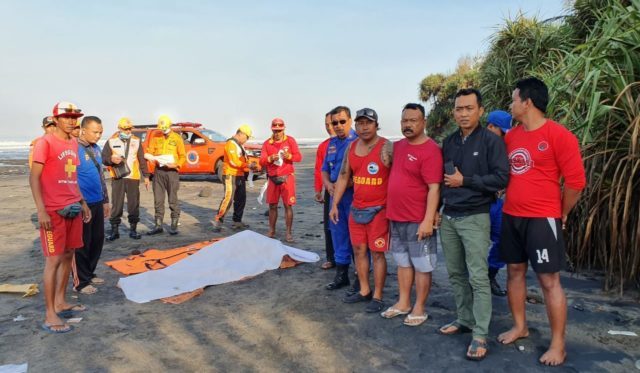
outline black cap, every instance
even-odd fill
[[[356,121],[360,118],[367,118],[377,123],[378,121],[378,116],[375,110],[368,108],[364,108],[357,111],[355,119]]]
[[[43,118],[42,123],[42,127],[46,127],[53,124],[54,126],[55,124],[54,120],[53,122],[53,117],[49,116],[47,116]]]

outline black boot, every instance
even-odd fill
[[[361,292],[360,291],[360,283],[359,278],[357,272],[355,272],[355,280],[353,284],[347,291],[347,295],[350,295]]]
[[[111,224],[111,231],[107,237],[106,238],[107,241],[113,241],[119,238],[120,237],[118,228],[119,226],[119,224]]]
[[[336,274],[334,280],[326,286],[326,290],[336,290],[341,288],[350,284],[348,272],[349,265],[342,265],[338,264],[336,267]]]
[[[174,235],[178,234],[178,226],[179,218],[172,218],[171,221],[171,225],[169,231],[170,235]]]
[[[504,290],[502,290],[496,279],[496,276],[498,272],[498,269],[489,267],[489,271],[490,287],[492,295],[504,297],[508,293]]]
[[[130,223],[130,228],[129,237],[133,239],[140,239],[141,237],[141,236],[137,231],[137,223]]]
[[[150,231],[146,233],[149,235],[155,235],[163,232],[162,223],[163,223],[162,219],[158,218],[156,218],[154,228]]]

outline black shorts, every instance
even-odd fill
[[[561,218],[535,218],[515,217],[503,212],[501,234],[500,255],[504,262],[509,264],[524,263],[529,260],[533,269],[537,273],[555,273],[564,269],[566,260]]]

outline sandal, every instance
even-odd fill
[[[383,318],[389,319],[402,315],[407,315],[412,310],[410,309],[406,311],[405,311],[397,309],[392,306],[380,314]]]
[[[73,330],[73,326],[66,324],[60,324],[56,325],[44,323],[42,325],[41,323],[41,328],[45,331],[54,334],[60,334],[67,333]]]
[[[441,326],[437,331],[438,334],[445,335],[453,335],[467,333],[473,332],[472,331],[469,327],[462,325],[456,321],[455,321],[448,324]],[[456,328],[454,330],[446,331],[447,330],[452,328]]]
[[[62,311],[57,312],[57,315],[62,318],[68,319],[74,317],[76,311],[77,312],[82,312],[87,310],[87,307],[81,304],[76,304],[66,309],[60,310]]]
[[[428,318],[428,314],[425,312],[424,314],[416,316],[414,316],[410,314],[404,319],[403,323],[404,325],[413,327],[418,326],[424,323]]]
[[[105,280],[101,278],[97,277],[93,277],[91,280],[91,283],[97,285],[104,284],[105,282]]]
[[[466,359],[474,361],[481,361],[487,356],[488,352],[488,348],[486,340],[473,338],[469,346],[468,350],[466,354]],[[480,348],[485,350],[484,354],[478,357],[478,350]]]
[[[83,289],[78,290],[74,288],[74,291],[82,294],[87,295],[95,294],[98,290],[97,288],[91,285],[88,285],[82,288]]]
[[[381,311],[384,307],[384,302],[380,299],[372,298],[372,299],[369,303],[365,308],[365,312],[370,313],[377,313]]]

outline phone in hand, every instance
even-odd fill
[[[455,167],[453,162],[452,161],[448,161],[444,164],[444,168],[445,174],[450,175],[456,174],[455,173]]]

